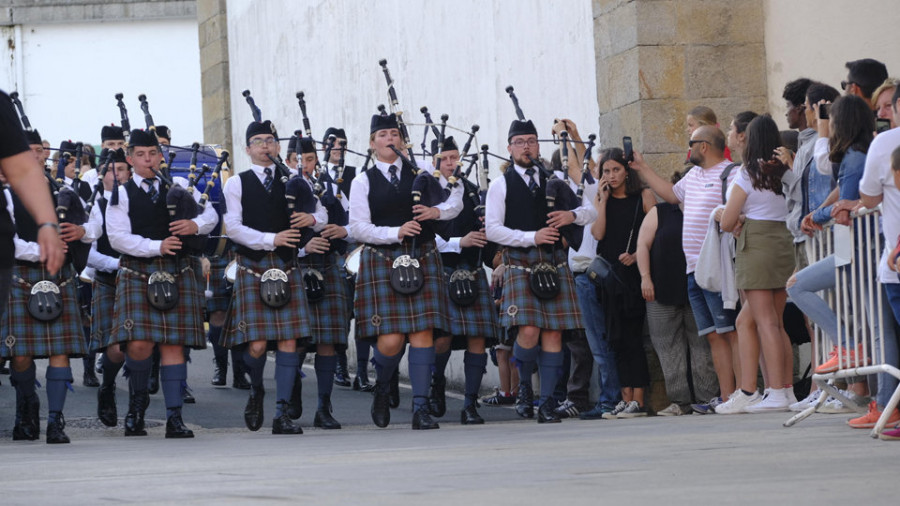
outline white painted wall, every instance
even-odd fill
[[[296,91],[305,91],[313,135],[319,138],[329,125],[346,127],[350,149],[364,151],[367,145],[369,121],[378,104],[387,104],[387,86],[378,60],[387,59],[406,122],[422,123],[421,106],[427,106],[436,122],[442,113],[450,114],[449,124],[467,130],[474,123],[481,126],[477,142],[490,144],[491,151],[506,155],[506,133],[515,113],[504,87],[513,84],[525,115],[534,120],[542,136],[548,136],[553,118],[568,117],[578,124],[583,135],[596,130],[597,110],[591,0],[460,0],[456,1],[392,0],[228,0],[228,21],[232,111],[236,165],[240,169],[250,161],[238,146],[245,146],[244,131],[252,116],[240,92],[249,88],[265,119],[273,119],[283,138],[301,127],[301,114],[295,98]],[[410,134],[417,151],[422,139],[423,127],[412,127]]]
[[[786,128],[785,103],[781,96],[785,84],[801,76],[824,82],[840,90],[840,82],[847,77],[845,62],[865,58],[873,58],[885,63],[891,77],[900,77],[900,54],[898,47],[900,24],[900,4],[895,0],[855,0],[851,2],[835,0],[765,0],[765,43],[767,62],[769,111],[782,128]]]
[[[18,90],[31,123],[56,147],[63,138],[99,144],[101,127],[105,124],[121,122],[114,95],[123,92],[133,128],[144,128],[146,124],[136,96],[142,93],[147,95],[154,122],[171,127],[175,143],[188,145],[203,138],[198,36],[196,19],[156,21],[30,25],[21,26],[21,61],[24,78],[17,79],[14,63],[5,62],[0,68],[0,85],[7,91]],[[4,46],[1,56],[12,57],[16,52]],[[14,29],[3,30],[2,35],[13,34]]]

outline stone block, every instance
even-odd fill
[[[213,41],[224,38],[227,38],[227,22],[225,16],[214,16],[199,25],[199,43],[201,48]]]
[[[207,69],[216,64],[219,63],[228,61],[228,45],[226,39],[217,39],[205,45],[200,48],[200,61],[203,62],[202,68]]]
[[[640,99],[678,98],[684,94],[685,82],[684,77],[685,59],[683,46],[639,46],[639,73]]]
[[[227,93],[230,87],[229,67],[227,62],[220,62],[207,69],[201,71],[202,93],[204,97],[210,94],[223,90]]]
[[[608,76],[609,106],[614,109],[636,101],[640,99],[639,75],[638,48],[634,47],[630,50],[616,55],[608,59],[607,68]]]
[[[592,13],[595,18],[599,16],[607,13],[625,4],[633,2],[635,0],[592,0]]]
[[[637,31],[637,42],[641,45],[674,45],[680,42],[677,38],[677,11],[674,0],[667,0],[663,1],[642,1],[636,2],[635,24]]]
[[[641,100],[642,107],[640,128],[643,135],[642,149],[649,153],[661,153],[682,151],[687,152],[688,137],[685,131],[685,120],[687,108],[683,100],[677,99],[662,99],[658,100]]]
[[[622,52],[634,47],[637,43],[636,13],[635,2],[628,2],[602,15],[594,17],[594,30],[596,54],[598,58],[605,58]]]
[[[196,0],[196,10],[198,23],[202,23],[214,16],[221,14],[221,15],[225,15],[227,10],[227,2],[224,0]]]
[[[598,109],[600,113],[605,113],[611,110],[609,95],[610,91],[609,86],[609,68],[608,59],[604,60],[598,59],[595,67],[597,90]]]
[[[675,153],[647,153],[641,152],[647,164],[658,174],[667,180],[671,177],[674,172],[679,171],[683,171],[687,168],[685,161],[686,151]]]
[[[766,78],[765,49],[763,44],[749,44],[734,46],[690,46],[685,49],[685,99],[691,99],[762,95],[766,94]]]
[[[744,0],[737,2],[726,0],[679,0],[676,4],[678,35],[679,42],[686,44],[700,44],[719,45],[762,41],[764,37],[762,0]]]

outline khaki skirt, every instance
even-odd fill
[[[738,289],[748,290],[757,289],[783,289],[794,270],[795,265],[792,236],[783,221],[754,220],[746,219],[741,235],[737,238],[735,262],[735,284]]]

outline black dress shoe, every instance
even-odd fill
[[[227,356],[224,361],[214,360],[215,366],[214,373],[211,382],[212,386],[222,387],[227,386]]]
[[[374,390],[374,384],[370,383],[368,376],[364,374],[360,375],[358,374],[353,381],[353,390],[365,392],[370,392]]]
[[[446,409],[446,397],[445,393],[446,381],[446,377],[433,377],[431,388],[431,394],[429,400],[429,409],[432,416],[439,418],[445,415]]]
[[[515,408],[518,415],[523,418],[534,418],[533,394],[532,387],[529,383],[520,383],[518,393],[516,399]]]
[[[463,425],[480,425],[485,423],[484,419],[477,412],[474,402],[461,411],[460,422]]]
[[[99,387],[100,383],[92,367],[85,368],[83,375],[83,386],[88,387]]]
[[[165,438],[172,438],[176,439],[189,438],[193,438],[194,434],[192,430],[188,429],[184,423],[179,409],[172,415],[168,417],[166,424],[166,431]]]
[[[142,393],[131,393],[129,400],[129,409],[124,420],[125,432],[125,436],[147,436],[144,421],[144,416],[146,408],[149,403],[149,395],[147,391]]]
[[[424,405],[417,409],[413,414],[412,427],[413,430],[421,430],[440,429],[439,425],[430,415],[428,406]]]
[[[248,429],[252,431],[257,431],[262,427],[264,416],[263,403],[265,392],[262,386],[256,387],[251,386],[249,398],[245,408],[244,415],[245,423]]]
[[[295,378],[289,403],[286,410],[288,417],[293,420],[301,418],[303,410],[302,397],[302,379],[300,374],[298,373]]]
[[[35,392],[30,399],[25,399],[21,402],[21,406],[17,401],[17,422],[14,427],[13,432],[13,440],[38,440],[40,436],[40,420],[39,418],[40,404],[39,398]]]
[[[117,424],[117,410],[115,393],[116,391],[115,384],[108,386],[101,386],[98,390],[98,402],[97,415],[102,424],[108,427],[115,427]]]
[[[390,405],[391,408],[397,408],[400,404],[399,377],[399,369],[394,372],[394,374],[390,381],[389,389]]]
[[[389,386],[380,383],[376,383],[371,410],[371,417],[376,426],[383,428],[388,426],[390,422],[390,403]]]
[[[328,430],[341,429],[341,425],[332,415],[332,408],[330,398],[326,397],[323,397],[320,408],[316,411],[314,419],[314,427],[320,428]]]
[[[236,389],[247,390],[251,389],[251,384],[247,379],[244,373],[239,374],[235,373],[233,377],[232,383],[232,387]]]
[[[350,387],[351,385],[350,377],[347,366],[347,359],[345,354],[342,355],[338,354],[334,378],[334,384],[343,387]]]
[[[189,387],[185,386],[182,392],[182,402],[185,404],[195,404],[197,399],[192,395],[192,391]]]
[[[70,443],[70,438],[64,433],[65,421],[62,413],[56,411],[56,418],[50,417],[49,416],[46,431],[46,444],[66,444]]]
[[[541,404],[538,410],[538,414],[537,423],[561,423],[561,419],[555,410],[554,406],[555,402],[551,398]]]
[[[293,422],[287,414],[283,411],[283,414],[273,420],[272,430],[272,434],[286,434],[291,435],[304,433],[300,425]],[[287,406],[282,405],[282,410]],[[282,400],[282,404],[285,404]]]

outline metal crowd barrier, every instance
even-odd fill
[[[828,226],[806,242],[810,265],[833,254],[835,259],[835,289],[820,294],[836,313],[838,334],[836,344],[819,327],[814,325],[813,371],[829,359],[832,352],[836,352],[839,359],[836,372],[812,375],[812,380],[819,386],[820,395],[817,404],[795,415],[783,424],[788,428],[816,412],[830,395],[864,415],[866,408],[858,405],[834,385],[835,380],[884,373],[900,378],[900,368],[884,363],[884,325],[880,324],[885,310],[889,312],[889,322],[893,322],[893,315],[883,296],[881,283],[877,281],[878,264],[883,250],[880,229],[881,205],[874,209],[863,209],[853,214],[850,226],[837,225]],[[870,435],[877,438],[900,400],[900,386],[897,387]],[[855,350],[852,357],[843,350]]]

